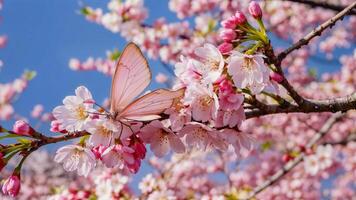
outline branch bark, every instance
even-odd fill
[[[298,112],[305,113],[311,113],[330,112],[334,112],[343,111],[344,112],[349,110],[356,109],[356,91],[350,95],[344,97],[325,100],[310,100],[304,99],[302,104],[298,106],[293,104],[285,105],[283,107],[279,105],[268,105],[264,104],[264,106],[259,105],[259,109],[252,110],[245,113],[247,119],[271,114],[284,113],[294,113]]]
[[[278,171],[268,179],[260,185],[253,190],[249,195],[247,199],[251,199],[261,192],[265,190],[267,188],[272,185],[289,172],[300,163],[303,161],[306,155],[302,152],[301,154],[291,161],[287,163]],[[324,136],[325,136],[335,123],[341,119],[344,114],[340,112],[332,115],[326,122],[317,134],[314,135],[308,143],[307,142],[306,148],[310,148],[318,142]]]
[[[314,8],[318,7],[327,9],[339,12],[346,8],[345,7],[340,5],[332,4],[331,4],[327,2],[318,2],[310,0],[283,0],[286,1],[293,2],[307,5],[313,8]],[[348,13],[351,15],[356,15],[356,11],[354,10],[352,10]]]
[[[344,17],[346,15],[352,11],[356,6],[356,1],[354,2],[348,6],[336,15],[325,22],[319,26],[303,38],[293,45],[278,55],[278,59],[280,63],[289,53],[290,53],[295,50],[300,48],[305,45],[307,45],[310,41],[312,39],[317,36],[320,36],[323,31],[330,27],[331,28],[338,20],[342,20]]]

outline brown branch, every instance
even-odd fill
[[[291,161],[287,163],[278,171],[264,182],[260,185],[255,188],[249,195],[247,199],[251,199],[261,192],[267,188],[272,185],[285,175],[295,167],[301,162],[302,162],[304,158],[306,155],[302,153],[299,155]],[[307,142],[306,148],[310,148],[316,144],[322,137],[326,135],[333,125],[342,118],[343,114],[340,112],[332,115],[326,122],[320,130],[319,132],[314,135],[308,143]]]
[[[356,109],[356,91],[352,94],[344,97],[325,100],[310,100],[304,99],[302,104],[298,106],[293,104],[286,105],[282,106],[278,105],[268,105],[264,104],[262,107],[261,104],[259,101],[259,108],[249,111],[245,113],[247,119],[271,114],[284,113],[294,113],[298,112],[305,113],[311,113],[330,112],[334,112],[343,111],[344,112],[349,110]]]
[[[302,47],[303,46],[308,44],[314,37],[319,36],[320,36],[323,31],[330,27],[331,28],[338,20],[342,20],[346,14],[347,15],[350,12],[356,7],[356,1],[350,5],[348,6],[336,15],[325,22],[319,26],[311,32],[301,39],[296,43],[279,54],[277,58],[280,63],[287,55],[293,51]]]
[[[41,140],[37,140],[33,141],[32,145],[30,146],[38,148],[45,145],[55,143],[69,140],[81,137],[87,135],[89,135],[89,133],[85,131],[80,131],[82,132],[78,132],[68,133],[61,136],[55,137],[47,137]]]
[[[313,8],[318,7],[327,9],[339,12],[346,8],[345,7],[340,5],[331,4],[327,2],[320,2],[309,0],[285,0],[283,1],[288,1],[296,3],[304,4],[309,6]],[[356,15],[356,11],[354,10],[352,10],[348,13],[351,15]]]

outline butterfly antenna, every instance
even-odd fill
[[[100,105],[95,102],[94,104],[105,111],[106,113],[110,113],[106,108]]]

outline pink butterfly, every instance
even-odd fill
[[[138,46],[133,43],[129,43],[125,48],[121,55],[117,64],[115,73],[113,77],[111,93],[111,117],[125,125],[125,121],[148,121],[160,118],[160,114],[170,107],[171,107],[175,99],[183,96],[185,89],[183,88],[176,91],[173,91],[162,89],[155,90],[136,99],[135,98],[144,91],[144,90],[149,84],[152,76],[147,61],[140,50]]]

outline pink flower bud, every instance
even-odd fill
[[[233,49],[233,45],[230,43],[225,42],[221,44],[218,46],[219,51],[223,54],[227,54]]]
[[[237,26],[238,25],[242,25],[246,23],[247,21],[246,17],[245,16],[242,12],[237,11],[235,14],[235,18]]]
[[[226,42],[230,42],[235,39],[237,35],[235,31],[231,29],[225,29],[220,33],[220,37]]]
[[[95,104],[95,100],[91,99],[88,99],[86,100],[82,103],[89,104]]]
[[[262,10],[258,3],[255,2],[255,1],[251,1],[253,2],[250,2],[249,7],[248,9],[251,15],[256,19],[260,19],[262,16]]]
[[[281,83],[284,79],[282,75],[281,77],[281,75],[277,73],[272,71],[270,74],[270,78],[278,83]]]
[[[145,146],[142,142],[142,141],[140,142],[135,142],[135,143],[132,148],[135,150],[134,155],[134,157],[140,159],[144,159],[146,154],[146,150],[147,151]]]
[[[18,195],[20,188],[20,180],[19,176],[15,175],[13,175],[6,179],[2,187],[2,190],[5,195],[11,195],[9,196],[14,197]]]
[[[13,132],[19,135],[27,136],[31,136],[34,132],[33,128],[27,123],[26,122],[22,120],[18,120],[18,122],[17,120],[13,126]]]
[[[131,173],[137,173],[139,169],[141,164],[141,160],[137,159],[136,159],[133,164],[130,164],[126,163],[127,168],[129,169]]]
[[[236,23],[237,19],[236,21],[235,16],[233,16],[227,19],[222,21],[221,23],[222,27],[226,28],[227,29],[235,29],[237,24]]]

